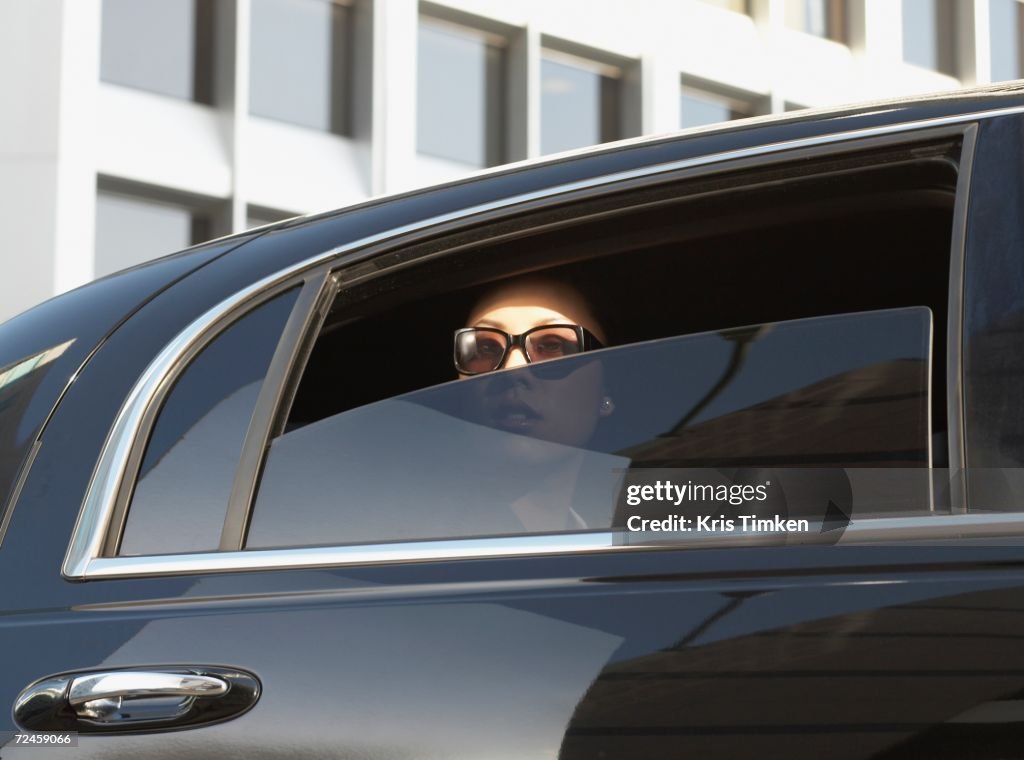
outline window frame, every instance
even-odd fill
[[[663,184],[781,164],[796,164],[804,159],[946,139],[962,140],[953,216],[948,292],[947,359],[947,417],[951,470],[963,468],[962,329],[966,224],[978,119],[1024,112],[1024,107],[990,112],[963,114],[830,134],[685,159],[551,187],[422,220],[324,251],[248,286],[203,314],[162,350],[139,379],[114,422],[82,504],[61,573],[68,579],[114,578],[208,572],[353,565],[476,558],[568,554],[667,548],[644,538],[608,532],[419,541],[346,546],[243,550],[244,537],[267,444],[282,426],[281,410],[290,404],[301,369],[336,293],[362,272],[384,275],[415,262],[400,259],[386,269],[352,266],[476,224],[492,222],[551,207],[555,196],[559,206]],[[232,490],[219,552],[118,557],[110,552],[120,534],[116,517],[124,518],[133,481],[131,464],[139,462],[163,397],[193,357],[239,317],[266,300],[301,283],[303,288],[285,327],[259,395]],[[864,519],[848,527],[845,542],[983,535],[1021,531],[1024,514],[966,515],[963,489],[952,497],[954,514]],[[747,537],[705,536],[671,548],[760,545]],[[821,542],[817,534],[800,534],[799,542]]]

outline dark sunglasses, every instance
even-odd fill
[[[471,327],[455,330],[454,359],[456,368],[461,374],[472,375],[485,373],[501,368],[513,348],[519,348],[523,353],[527,362],[534,363],[581,353],[604,346],[587,328],[573,324],[552,324],[534,327],[517,336],[495,328],[485,327]]]

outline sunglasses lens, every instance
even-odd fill
[[[554,327],[535,330],[527,335],[525,341],[527,352],[532,362],[538,362],[562,357],[580,353],[582,349],[577,332],[571,328],[561,327]]]
[[[457,334],[455,345],[455,355],[457,368],[468,373],[488,372],[497,369],[501,362],[506,346],[506,339],[502,333],[483,329],[478,329]]]

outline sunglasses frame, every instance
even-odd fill
[[[466,375],[476,375],[485,374],[502,369],[512,349],[519,348],[528,363],[535,363],[526,347],[526,339],[531,333],[553,328],[568,328],[574,330],[581,347],[580,351],[569,356],[604,347],[603,343],[592,333],[581,325],[568,323],[555,323],[535,326],[520,334],[514,335],[498,328],[481,326],[477,327],[469,327],[457,329],[454,334],[453,358],[456,370],[460,373]],[[497,364],[493,369],[476,372],[463,369],[459,364],[458,351],[458,345],[459,337],[464,334],[478,331],[487,331],[501,334],[505,339],[505,347]]]

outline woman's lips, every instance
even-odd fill
[[[514,432],[529,432],[543,417],[531,406],[523,402],[504,402],[498,404],[494,409],[491,415],[491,420],[499,427]]]

